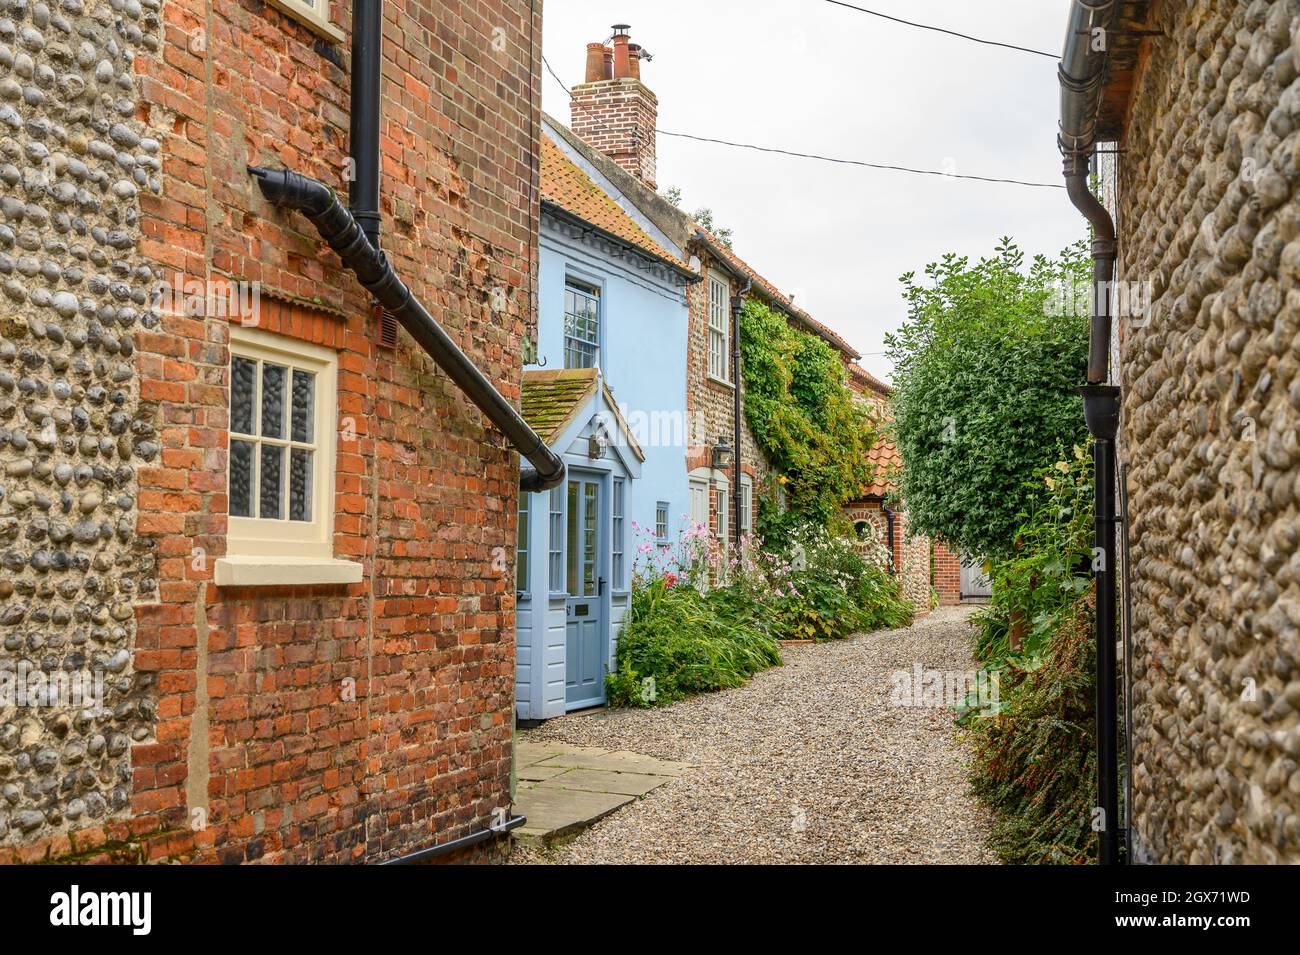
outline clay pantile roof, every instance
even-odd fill
[[[548,446],[559,438],[575,419],[598,388],[602,388],[607,402],[621,433],[621,439],[642,462],[646,456],[633,437],[612,394],[595,368],[585,369],[533,369],[523,371],[521,395],[521,415]]]
[[[868,453],[868,461],[873,469],[873,480],[866,490],[866,495],[884,497],[897,489],[897,473],[901,468],[901,456],[893,442],[881,437]]]
[[[647,233],[606,193],[580,168],[570,160],[552,140],[543,135],[541,142],[541,196],[543,200],[655,257],[682,269],[687,268],[686,264],[664,249]]]
[[[784,294],[706,229],[699,227],[699,231],[706,239],[709,246],[735,270],[749,278],[753,283],[755,291],[812,333],[822,338],[852,361],[862,356],[839,335],[827,326],[814,319],[805,311],[797,306]]]
[[[852,379],[880,395],[886,397],[893,394],[894,390],[892,386],[877,378],[855,362],[850,361],[844,364]]]

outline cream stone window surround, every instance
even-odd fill
[[[342,43],[346,37],[343,31],[329,20],[329,0],[265,0],[269,5],[302,24],[318,36],[335,43]]]
[[[235,359],[255,362],[252,435],[236,429],[236,421],[230,422],[232,440],[257,444],[251,462],[248,516],[228,517],[227,554],[216,561],[214,579],[217,586],[249,586],[347,584],[362,580],[362,564],[333,558],[334,477],[337,435],[337,354],[330,349],[252,328],[231,325],[230,337],[232,391]],[[278,518],[258,517],[262,448],[272,448],[281,455]],[[265,436],[262,401],[265,364],[287,369],[281,384],[284,397],[280,411],[281,435]],[[310,452],[309,519],[288,519],[293,509],[290,486],[294,447]],[[292,380],[294,372],[312,375],[311,422],[305,433],[294,433]],[[234,459],[228,454],[227,488]]]

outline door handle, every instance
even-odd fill
[[[598,578],[598,595],[603,596],[606,584],[606,580],[603,576]]]

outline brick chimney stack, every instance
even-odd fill
[[[571,111],[571,128],[576,135],[652,188],[656,187],[656,152],[657,98],[640,80],[641,61],[648,58],[640,46],[631,42],[626,23],[613,26],[612,46],[601,43],[588,44],[584,84],[572,88]]]

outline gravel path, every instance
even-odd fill
[[[692,764],[696,769],[610,816],[565,845],[548,850],[514,849],[513,863],[988,863],[994,860],[983,848],[988,821],[967,791],[967,754],[955,737],[952,713],[946,709],[897,706],[891,703],[892,673],[922,669],[971,671],[969,607],[941,608],[904,629],[863,635],[844,642],[785,647],[785,665],[761,673],[745,688],[697,697],[657,710],[614,710],[557,719],[520,734],[521,739],[618,748]]]

